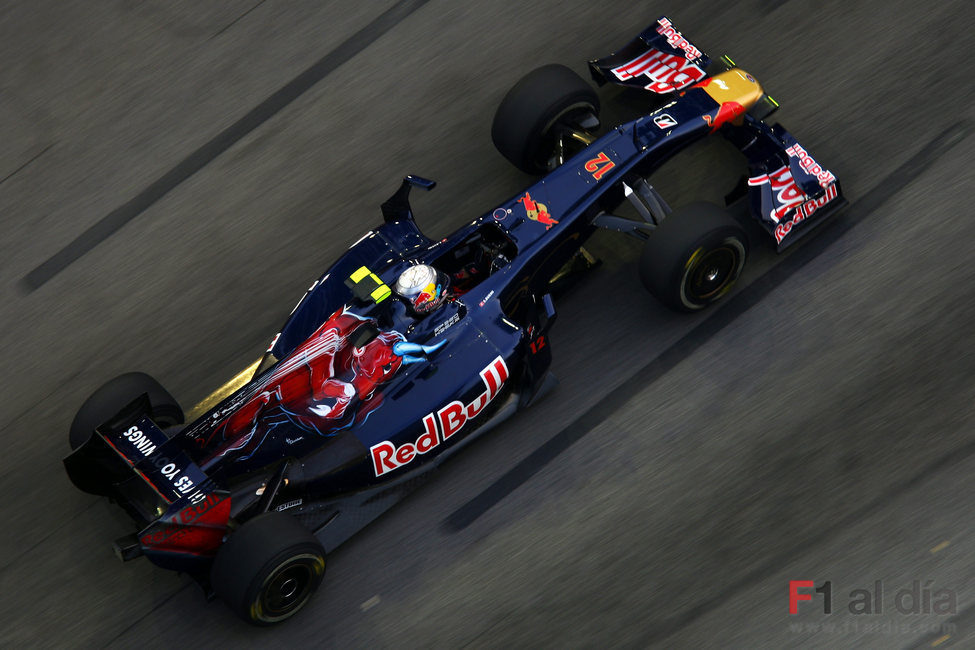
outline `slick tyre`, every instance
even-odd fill
[[[535,69],[523,77],[503,98],[494,117],[491,133],[494,144],[498,151],[518,168],[530,174],[543,174],[551,168],[550,162],[554,156],[559,127],[577,127],[587,119],[598,118],[600,103],[595,90],[573,71],[562,65],[552,64]]]
[[[694,203],[677,210],[666,218],[656,230],[650,234],[639,261],[639,273],[644,286],[665,305],[679,311],[692,312],[702,309],[727,294],[740,275],[747,257],[748,247],[746,235],[735,219],[718,206],[708,203]]]
[[[70,427],[69,434],[69,444],[73,451],[86,442],[97,427],[103,424],[143,394],[148,394],[151,412],[147,413],[160,428],[172,427],[184,423],[184,414],[178,402],[159,382],[149,375],[139,372],[130,372],[114,378],[95,391],[80,407]]]
[[[290,515],[272,510],[248,521],[235,531],[218,551],[211,570],[211,583],[215,592],[242,619],[254,625],[265,626],[281,622],[294,615],[307,603],[322,581],[325,569],[325,551],[315,536]]]

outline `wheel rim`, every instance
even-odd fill
[[[573,133],[589,135],[578,124],[589,114],[595,114],[595,109],[588,103],[578,103],[566,108],[548,123],[542,131],[541,141],[538,148],[535,163],[540,169],[551,171],[561,164],[558,160],[560,152],[558,150],[560,143],[565,148],[561,153],[562,161],[566,160],[585,148],[589,144],[568,135]]]
[[[297,611],[308,599],[313,590],[317,573],[315,564],[321,560],[312,555],[304,555],[293,559],[277,568],[267,579],[260,598],[260,609],[263,620],[274,621],[283,619]]]
[[[725,293],[731,286],[737,277],[741,264],[742,255],[739,248],[726,244],[707,251],[698,250],[692,258],[686,280],[685,293],[691,301],[698,303],[713,301]]]

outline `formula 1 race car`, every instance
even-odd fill
[[[646,178],[673,154],[711,133],[719,132],[743,152],[749,171],[731,197],[748,197],[753,215],[781,250],[845,204],[838,180],[781,127],[763,122],[777,106],[752,76],[725,60],[713,63],[663,17],[617,53],[589,63],[594,80],[642,88],[668,103],[597,138],[599,101],[594,89],[568,68],[551,64],[530,72],[502,99],[491,134],[499,151],[521,169],[544,177],[439,242],[421,234],[407,198],[412,187],[431,189],[435,183],[410,175],[382,206],[383,223],[351,246],[304,294],[245,385],[231,391],[188,425],[177,401],[151,377],[140,373],[124,374],[101,387],[82,406],[69,429],[72,452],[64,461],[68,475],[79,489],[116,500],[136,521],[139,532],[115,541],[116,553],[125,561],[143,555],[157,565],[189,574],[249,622],[268,625],[290,617],[306,603],[323,578],[326,554],[398,500],[421,477],[472,438],[537,400],[551,384],[549,335],[556,318],[552,282],[592,262],[580,247],[598,227],[616,230],[645,241],[639,264],[642,281],[663,303],[680,310],[698,310],[727,294],[742,270],[749,245],[741,225],[721,206],[696,203],[672,212]],[[638,220],[613,214],[628,201],[639,215]]]

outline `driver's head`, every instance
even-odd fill
[[[410,267],[401,273],[394,286],[394,291],[408,301],[415,313],[422,315],[428,314],[438,308],[446,299],[449,283],[447,276],[431,266],[424,264],[418,264]]]

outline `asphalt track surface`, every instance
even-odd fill
[[[975,352],[975,224],[972,220],[974,94],[965,55],[975,47],[972,13],[964,2],[796,2],[688,3],[560,2],[462,4],[440,0],[362,3],[261,1],[100,3],[13,0],[0,7],[0,295],[3,355],[0,474],[0,647],[57,647],[557,647],[975,647]],[[519,75],[538,64],[562,61],[584,74],[584,61],[620,46],[663,12],[706,52],[730,55],[782,103],[779,120],[842,179],[850,210],[782,256],[758,245],[738,290],[717,308],[691,317],[668,313],[643,292],[634,272],[639,246],[611,233],[597,233],[589,248],[604,262],[561,301],[552,340],[559,389],[461,453],[409,498],[331,555],[324,586],[304,613],[279,628],[255,630],[240,623],[219,603],[206,603],[193,582],[138,561],[121,565],[110,552],[111,539],[131,531],[121,512],[72,488],[60,467],[73,410],[98,383],[133,368],[151,372],[188,406],[254,360],[309,282],[379,218],[378,205],[408,172],[438,179],[438,189],[413,200],[421,228],[436,237],[491,208],[530,182],[493,151],[488,132],[496,102]],[[681,155],[652,179],[672,205],[722,195],[737,176],[737,154],[719,138]],[[934,595],[951,590],[954,614],[899,612],[896,596],[916,581]],[[833,585],[833,612],[823,615],[821,597],[788,615],[788,582],[803,579]],[[850,614],[851,593],[883,582],[883,613]],[[608,88],[603,94],[607,122],[633,111],[633,101]]]

